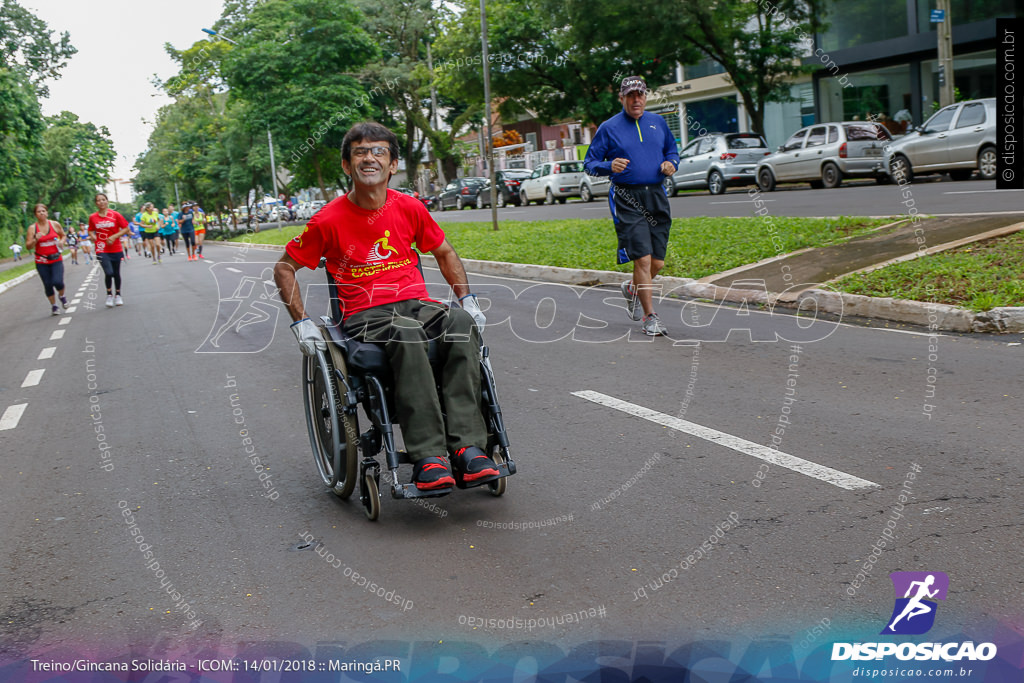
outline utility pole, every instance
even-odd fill
[[[278,188],[276,174],[276,166],[271,132],[269,124],[267,128],[268,138],[268,142],[270,153],[272,179],[274,194],[277,219],[277,226],[279,230],[282,227],[280,215],[281,215],[280,208],[276,206],[276,202],[278,201]]]
[[[482,43],[482,55],[484,82],[486,129],[487,140],[484,149],[484,157],[487,164],[490,184],[490,205],[492,216],[493,230],[498,231],[495,177],[493,157],[492,121],[490,87],[488,43],[485,0],[480,0]]]
[[[939,77],[939,102],[941,108],[954,103],[954,88],[953,55],[951,34],[952,22],[950,11],[950,0],[937,0],[937,7],[932,16],[932,22],[937,24],[938,61]]]

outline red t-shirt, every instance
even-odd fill
[[[405,194],[389,189],[384,206],[374,211],[365,210],[355,205],[345,196],[328,203],[308,223],[305,230],[286,245],[286,253],[300,264],[314,270],[323,255],[327,258],[327,269],[337,284],[337,293],[343,308],[343,319],[371,307],[413,299],[429,300],[423,276],[417,267],[419,258],[412,245],[422,252],[431,252],[443,244],[445,235],[421,202]]]
[[[106,239],[128,226],[128,222],[119,212],[108,209],[106,217],[101,217],[98,212],[91,215],[89,219],[89,232],[96,231],[95,244],[96,255],[107,252],[114,253],[123,251],[121,240],[117,238],[113,244],[107,244]]]

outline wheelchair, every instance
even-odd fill
[[[316,356],[303,356],[303,396],[307,427],[314,458],[321,480],[338,497],[347,500],[359,483],[359,499],[369,520],[374,521],[379,518],[381,466],[376,457],[384,451],[391,497],[398,500],[447,496],[455,487],[430,490],[418,490],[414,483],[399,484],[398,465],[412,462],[407,453],[396,448],[392,417],[395,413],[391,370],[383,344],[363,342],[348,336],[342,328],[340,307],[331,275],[327,272],[331,301],[331,315],[320,317],[327,350],[317,350]],[[497,395],[487,347],[480,343],[482,409],[488,431],[487,452],[499,470],[498,476],[467,484],[457,480],[457,488],[486,487],[493,496],[502,496],[507,488],[506,477],[516,473]],[[438,384],[440,359],[435,342],[429,341],[428,355],[435,372],[435,389],[442,398]],[[370,423],[365,432],[359,433],[359,407]]]

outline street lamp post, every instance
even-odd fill
[[[267,127],[268,139],[268,143],[270,154],[272,183],[273,183],[275,202],[278,200],[278,190],[276,174],[276,168],[271,130],[268,123]],[[214,30],[207,28],[202,28],[201,30],[211,36],[222,39],[232,44],[238,46],[237,42],[225,36]],[[282,226],[280,216],[280,210],[277,211],[277,223],[279,230]]]

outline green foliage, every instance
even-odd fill
[[[1000,306],[1024,306],[1024,232],[1012,235],[985,241],[900,263],[867,273],[849,276],[836,281],[833,286],[848,293],[924,301],[962,306],[979,312]]]
[[[626,272],[631,272],[632,264],[616,265],[615,253],[617,245],[614,229],[609,219],[572,219],[551,221],[502,221],[500,231],[492,231],[490,223],[443,223],[443,228],[449,240],[463,258]],[[699,217],[673,221],[664,275],[699,278],[777,255],[778,247],[760,220],[745,218],[721,218]],[[853,236],[864,234],[891,220],[844,217],[839,219],[795,218],[776,218],[773,224],[786,252],[804,248],[825,246]],[[284,244],[304,228],[298,226],[260,235],[259,241],[271,244]]]
[[[675,3],[645,2],[639,7],[625,3],[548,0],[493,0],[486,5],[492,97],[502,100],[502,115],[511,118],[530,110],[547,122],[570,117],[597,124],[619,109],[617,82],[626,75],[643,75],[653,87],[671,79],[675,60],[696,59],[696,51],[678,46],[679,5]],[[474,101],[483,100],[482,53],[479,2],[462,0],[460,12],[450,15],[437,45],[435,67],[442,92],[450,96],[460,95]]]
[[[31,182],[38,201],[46,203],[52,211],[64,211],[70,216],[74,210],[77,216],[84,208],[92,205],[94,194],[107,180],[116,156],[113,143],[106,127],[97,128],[94,124],[80,121],[75,114],[65,111],[47,119],[47,127],[42,136],[42,143],[31,172]]]
[[[1,0],[0,8],[0,68],[18,72],[26,78],[41,98],[50,94],[44,80],[59,78],[60,71],[77,51],[71,44],[68,32],[63,32],[55,40],[46,23],[13,0]]]

